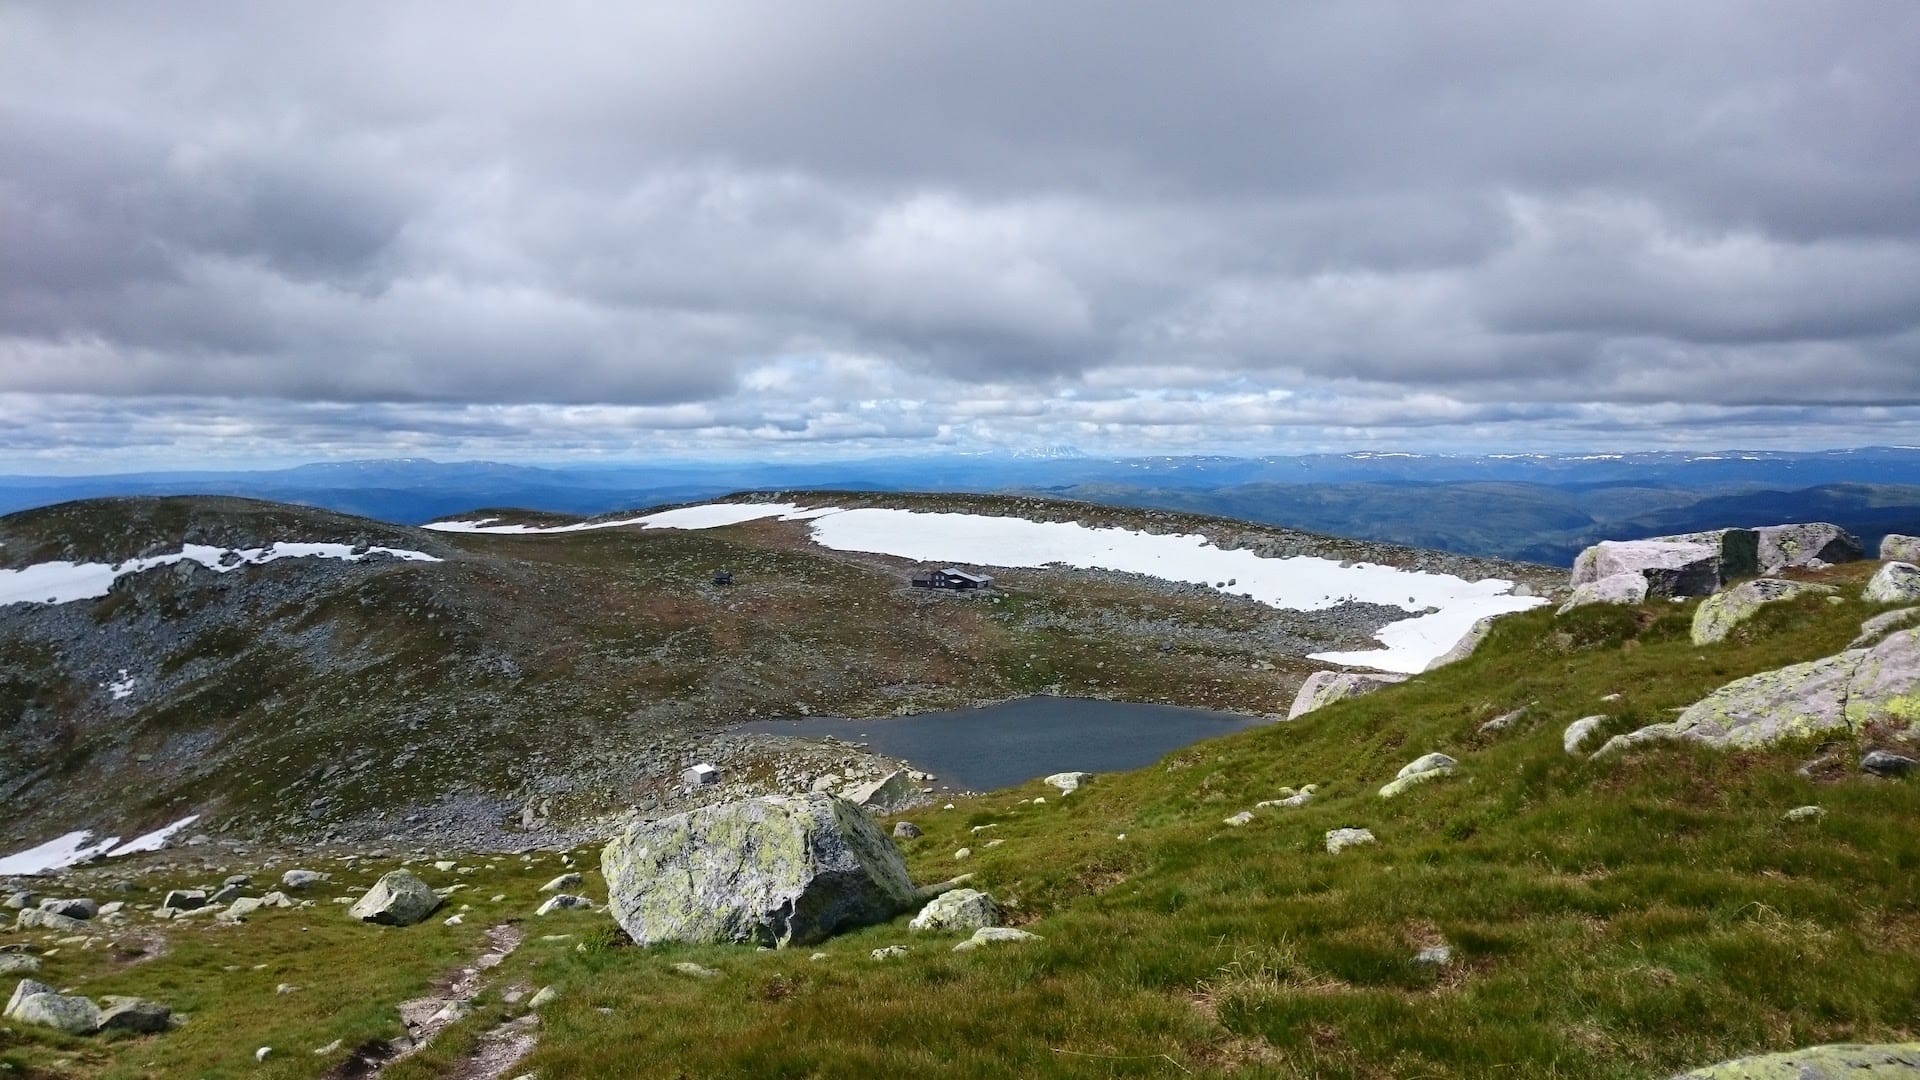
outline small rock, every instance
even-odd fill
[[[541,893],[556,893],[580,885],[583,879],[579,872],[568,872],[552,879],[540,888]]]
[[[1000,925],[1004,917],[999,905],[988,893],[962,887],[943,894],[930,901],[908,924],[911,932],[934,932],[969,931],[983,927]]]
[[[1786,812],[1783,816],[1783,820],[1789,822],[1796,822],[1817,819],[1824,816],[1826,812],[1823,808],[1816,805],[1807,805],[1794,808]]]
[[[197,889],[183,890],[175,889],[166,894],[161,906],[179,911],[196,910],[208,904],[208,895],[205,890]]]
[[[534,994],[527,1002],[527,1008],[537,1010],[557,1000],[559,995],[556,989],[551,986],[546,986]]]
[[[1055,773],[1044,778],[1044,783],[1057,789],[1064,795],[1072,793],[1093,777],[1091,773],[1080,771]]]
[[[876,961],[887,960],[905,956],[909,951],[907,946],[898,944],[872,950],[870,955],[871,959]]]
[[[1327,831],[1325,835],[1325,844],[1328,854],[1336,855],[1349,848],[1361,845],[1376,843],[1376,837],[1367,828],[1340,828]]]
[[[1482,724],[1479,730],[1486,733],[1500,732],[1509,729],[1526,715],[1528,708],[1524,707],[1497,716]]]
[[[42,962],[39,957],[18,953],[0,953],[0,975],[32,974],[40,970]]]
[[[274,1049],[270,1046],[262,1046],[256,1049],[254,1055],[257,1062],[264,1062],[272,1053]]]
[[[443,921],[443,925],[452,926],[463,925],[464,921],[463,916],[457,913],[448,917]]]
[[[344,1040],[337,1039],[312,1051],[315,1056],[324,1056],[332,1054],[340,1050],[344,1044]]]
[[[968,859],[972,853],[970,847],[962,847],[955,851],[953,857],[956,861]]]
[[[1414,958],[1414,964],[1422,966],[1444,966],[1450,963],[1452,956],[1451,947],[1445,944],[1440,944],[1421,949]]]
[[[671,970],[690,977],[704,979],[715,979],[723,976],[721,971],[688,961],[680,961],[670,965]]]
[[[1860,761],[1860,770],[1875,775],[1885,777],[1894,777],[1903,776],[1913,769],[1918,762],[1912,758],[1882,750],[1874,750],[1866,754]]]
[[[590,899],[575,895],[563,893],[552,897],[540,905],[535,914],[539,916],[543,916],[555,910],[571,910],[575,909],[592,910],[595,906]]]
[[[85,997],[62,995],[50,992],[38,992],[25,997],[7,1011],[7,1017],[22,1023],[52,1028],[68,1034],[79,1035],[91,1034],[99,1030],[102,1019],[102,1012],[95,1003]]]
[[[1869,582],[1862,593],[1862,599],[1870,603],[1912,603],[1920,600],[1920,567],[1909,562],[1886,562]]]
[[[96,901],[84,898],[72,898],[70,899],[49,899],[41,901],[39,906],[41,910],[76,920],[91,920],[100,912]]]
[[[829,959],[829,954],[822,952],[813,952],[809,958],[809,962],[817,962]]]
[[[294,984],[286,983],[281,983],[276,986],[275,993],[278,995],[287,995],[298,991],[302,988]]]
[[[911,821],[901,821],[894,824],[892,834],[895,839],[914,839],[923,835],[922,830]]]
[[[1599,728],[1605,724],[1607,717],[1603,715],[1596,715],[1582,718],[1571,723],[1565,730],[1563,737],[1563,748],[1568,755],[1578,754]]]
[[[970,938],[955,945],[952,951],[959,952],[971,951],[984,945],[994,943],[1042,940],[1040,936],[1014,928],[989,926],[978,929]]]
[[[290,889],[299,890],[330,880],[330,874],[308,870],[298,869],[285,871],[281,878],[282,887]]]
[[[1254,816],[1251,811],[1242,811],[1223,819],[1223,824],[1234,827],[1240,827],[1250,823]]]

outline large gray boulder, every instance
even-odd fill
[[[1570,582],[1576,588],[1625,574],[1636,574],[1645,581],[1649,595],[1661,597],[1709,595],[1718,589],[1728,576],[1723,573],[1724,558],[1721,545],[1693,539],[1657,538],[1631,541],[1605,541],[1584,550],[1576,559]]]
[[[98,1031],[125,1031],[137,1033],[155,1033],[167,1031],[171,1025],[172,1016],[170,1008],[162,1004],[134,997],[106,996],[101,999],[104,1007],[101,1011]]]
[[[1691,640],[1696,646],[1723,641],[1735,627],[1749,619],[1765,605],[1792,600],[1802,596],[1816,594],[1832,595],[1838,591],[1828,586],[1770,578],[1761,578],[1742,583],[1705,599],[1696,609],[1691,628]]]
[[[349,908],[348,915],[364,922],[396,926],[408,926],[422,921],[441,904],[442,898],[420,878],[408,870],[400,869],[385,874],[356,902]]]
[[[1569,597],[1557,610],[1556,614],[1564,614],[1574,609],[1595,604],[1615,604],[1630,605],[1643,603],[1648,597],[1649,587],[1647,578],[1642,573],[1626,571],[1578,584]]]
[[[1596,756],[1605,755],[1648,742],[1684,739],[1718,747],[1759,747],[1794,738],[1829,733],[1860,733],[1869,723],[1911,726],[1920,722],[1920,628],[1891,634],[1877,645],[1750,676],[1726,685],[1688,708],[1671,723],[1652,725],[1609,740]]]
[[[777,947],[811,944],[840,931],[890,919],[916,902],[916,895],[899,851],[857,805],[843,799],[817,794],[765,797],[705,807],[659,820],[637,822],[618,833],[603,849],[602,868],[612,915],[637,944],[748,942]]]
[[[99,1030],[102,1019],[101,1010],[89,998],[46,992],[28,995],[8,1012],[7,1017],[18,1022],[51,1028],[73,1035],[91,1034]]]
[[[1005,921],[1002,910],[989,894],[974,889],[962,888],[945,893],[931,900],[909,923],[909,930],[916,932],[947,932],[954,931],[971,932],[983,927],[999,926]]]
[[[1735,1059],[1677,1075],[1671,1080],[1897,1080],[1907,1080],[1920,1075],[1920,1043],[1910,1042],[1898,1044],[1834,1044]]]
[[[1920,536],[1889,534],[1883,537],[1877,556],[1882,560],[1920,564]]]
[[[1606,541],[1584,550],[1576,560],[1571,582],[1575,587],[1625,571],[1645,576],[1651,596],[1708,596],[1735,578],[1774,574],[1790,568],[1857,560],[1865,554],[1857,539],[1835,524],[1817,522],[1715,530],[1630,541]]]
[[[89,928],[88,923],[84,921],[37,908],[22,909],[16,917],[15,924],[18,929],[42,929],[70,933],[86,932]]]
[[[869,811],[885,814],[906,808],[919,798],[920,793],[906,770],[897,770],[879,779],[847,788],[842,794],[845,799]]]
[[[99,906],[94,900],[85,898],[69,898],[67,899],[50,899],[42,900],[39,905],[41,910],[79,920],[91,920],[99,913]]]
[[[1289,710],[1287,719],[1293,719],[1337,701],[1370,693],[1406,680],[1406,675],[1324,671],[1311,674],[1298,692]]]
[[[4,1010],[0,1010],[0,1018],[12,1018],[19,1005],[27,998],[38,994],[55,992],[56,988],[29,978],[20,980],[12,993]]]
[[[1920,600],[1920,566],[1904,562],[1888,562],[1881,567],[1870,580],[1863,592],[1862,598],[1869,603],[1913,603]]]

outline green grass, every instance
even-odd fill
[[[1561,751],[1562,728],[1582,715],[1609,715],[1608,733],[1662,720],[1730,679],[1842,649],[1873,607],[1809,598],[1768,608],[1725,643],[1695,648],[1686,637],[1692,604],[1534,612],[1504,620],[1473,659],[1290,722],[1190,747],[1143,771],[1101,776],[1069,798],[1036,784],[909,816],[926,834],[903,845],[917,881],[968,870],[1042,941],[953,954],[954,937],[910,935],[904,917],[806,949],[609,947],[604,914],[525,919],[529,943],[492,977],[473,1014],[391,1076],[451,1076],[482,1031],[520,1011],[501,997],[507,985],[556,986],[562,997],[540,1014],[540,1046],[520,1068],[548,1077],[1036,1076],[1649,1077],[1739,1054],[1831,1041],[1914,1039],[1920,998],[1920,784],[1846,778],[1816,783],[1794,768],[1822,751],[1853,759],[1853,741],[1733,753],[1665,745],[1594,763]],[[102,1044],[17,1032],[0,1036],[0,1058],[19,1075],[318,1075],[327,1065],[306,1048],[394,1033],[392,1006],[477,952],[485,925],[532,910],[535,886],[558,867],[503,857],[465,895],[512,894],[507,904],[480,904],[464,928],[364,929],[329,907],[271,914],[240,930],[191,930],[163,957],[123,968],[56,955],[51,981],[158,996],[195,1015],[188,1027],[164,1036]],[[1404,762],[1434,749],[1461,759],[1460,773],[1384,802],[1373,794]],[[1220,819],[1304,782],[1321,788],[1305,809],[1257,811],[1252,825],[1228,829]],[[1321,836],[1335,826],[1369,826],[1380,843],[1327,857]],[[1446,969],[1416,966],[1415,952],[1443,940],[1455,951]],[[1526,719],[1501,735],[1480,732],[1486,718],[1526,706]],[[705,982],[670,970],[682,958],[720,969],[725,977]],[[1826,818],[1790,825],[1780,815],[1805,802],[1826,807]],[[250,1052],[263,1043],[294,1050],[256,1070]],[[308,997],[271,995],[280,980],[327,988]],[[901,942],[908,957],[877,963],[867,953]],[[538,942],[546,932],[577,932],[580,940]]]

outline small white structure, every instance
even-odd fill
[[[700,787],[719,783],[721,777],[720,770],[711,763],[701,763],[693,766],[684,771],[682,775],[682,781],[690,787]]]

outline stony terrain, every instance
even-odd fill
[[[373,544],[429,553],[441,562],[286,560],[223,574],[186,562],[123,577],[99,600],[0,606],[0,848],[13,851],[75,828],[130,836],[197,813],[195,833],[256,839],[389,841],[412,837],[472,847],[551,845],[588,836],[625,811],[649,812],[756,791],[795,790],[830,772],[852,784],[899,768],[849,745],[791,748],[726,736],[733,722],[807,713],[876,717],[1048,692],[1279,713],[1309,670],[1304,652],[1365,644],[1373,629],[1405,612],[1355,603],[1316,613],[1279,611],[1218,590],[1132,575],[1047,569],[1004,572],[992,596],[939,595],[904,587],[911,564],[882,556],[829,552],[807,542],[804,525],[766,521],[698,532],[618,529],[536,538],[435,533],[273,504],[201,498],[74,503],[0,518],[0,568],[58,559],[116,561],[196,543],[241,548],[288,540]],[[1202,531],[1222,544],[1549,582],[1544,571],[1178,515],[1021,500],[814,494],[815,500],[993,512],[1165,531]],[[686,792],[679,776],[691,763],[724,762],[721,788]],[[736,575],[731,588],[711,584],[722,567]]]

